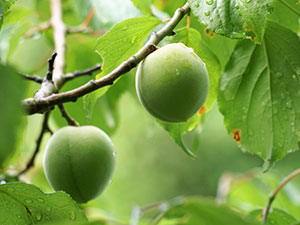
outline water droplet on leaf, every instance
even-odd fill
[[[250,0],[245,0],[246,3],[250,3],[252,1]]]
[[[42,214],[38,212],[37,212],[35,216],[38,221],[40,221],[42,218]]]
[[[30,199],[26,199],[25,202],[29,204],[31,204],[33,201]]]
[[[73,213],[72,211],[70,216],[72,220],[75,220],[76,218],[76,216],[74,212]]]
[[[215,2],[212,0],[207,0],[206,3],[207,5],[211,5]]]
[[[205,14],[205,16],[209,16],[210,15],[210,11],[206,11]]]
[[[39,203],[40,202],[44,202],[44,199],[40,198],[38,198]]]

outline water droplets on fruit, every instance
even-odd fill
[[[42,214],[38,212],[35,214],[35,217],[38,222],[39,221],[42,219]]]
[[[33,202],[31,199],[27,199],[26,198],[25,203],[30,204]]]
[[[210,16],[210,11],[206,11],[205,14],[205,16]]]
[[[208,5],[212,5],[214,2],[214,0],[207,0],[206,3]]]

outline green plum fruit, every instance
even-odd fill
[[[69,126],[60,129],[50,138],[46,146],[43,164],[46,178],[55,191],[64,191],[71,195],[72,198],[79,203],[84,203],[96,197],[102,193],[111,180],[115,165],[115,152],[113,144],[111,140],[107,134],[97,127],[91,126],[73,127]]]
[[[161,120],[169,122],[182,122],[187,120],[199,110],[204,103],[207,97],[209,88],[209,83],[208,74],[205,65],[198,55],[196,55],[192,48],[187,47],[181,43],[172,43],[160,48],[145,58],[138,66],[136,77],[136,89],[139,100],[149,113]]]

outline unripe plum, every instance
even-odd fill
[[[110,181],[115,167],[115,151],[111,140],[107,134],[97,127],[91,126],[73,127],[69,126],[60,129],[52,136],[46,146],[44,157],[44,169],[48,182],[50,183],[54,190],[58,191],[62,190],[70,194],[73,199],[79,203],[84,203],[98,196],[106,187]]]
[[[207,97],[209,86],[208,74],[205,65],[198,55],[196,55],[192,48],[187,47],[181,43],[175,43],[171,44],[168,44],[149,55],[139,64],[136,76],[136,89],[139,100],[149,113],[161,120],[171,122],[182,122],[188,119],[201,108]]]

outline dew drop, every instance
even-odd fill
[[[132,45],[134,42],[135,44],[135,42],[137,38],[135,35],[131,40]]]
[[[33,201],[30,199],[26,199],[25,202],[29,204],[31,204]]]
[[[179,70],[179,68],[178,70],[177,67],[175,71],[177,72],[175,72],[178,77],[180,74],[181,74]]]
[[[76,219],[76,216],[74,212],[72,212],[70,216],[71,219],[74,220]]]
[[[292,77],[295,81],[296,79],[297,78],[295,74],[293,75],[292,76]]]
[[[281,72],[277,72],[276,74],[275,72],[275,76],[278,78],[281,78],[282,77],[282,73]]]
[[[49,207],[46,208],[47,212],[51,212],[53,210]]]
[[[40,198],[38,198],[38,201],[43,203],[44,201],[44,199]]]
[[[209,16],[210,15],[210,11],[206,11],[205,14],[205,16]]]
[[[286,104],[286,105],[288,108],[292,108],[292,106],[291,101],[287,101]]]
[[[250,3],[252,1],[250,0],[245,0],[246,3]]]
[[[211,5],[215,2],[212,0],[207,0],[206,3],[207,5]]]
[[[261,156],[262,154],[262,152],[257,152],[257,155]]]
[[[38,212],[37,212],[35,216],[38,221],[40,221],[42,218],[42,214]]]
[[[292,153],[293,151],[294,150],[290,149],[286,152],[288,153]]]
[[[293,127],[294,126],[294,122],[291,122],[291,126]]]
[[[22,216],[18,214],[17,217],[17,218],[21,219],[22,217]]]
[[[244,112],[247,112],[248,110],[248,108],[244,106],[243,108],[242,108]]]

